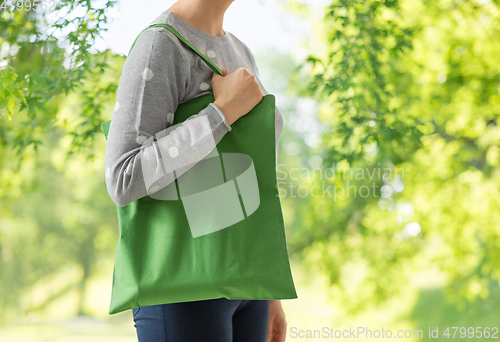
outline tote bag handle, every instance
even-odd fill
[[[168,24],[160,23],[158,24],[153,24],[141,31],[134,41],[131,48],[129,52],[129,55],[136,42],[141,33],[150,28],[155,27],[163,27],[167,29],[173,33],[176,36],[184,43],[190,47],[195,53],[199,55],[202,60],[215,72],[221,76],[223,76],[223,75],[220,69],[208,58],[204,55],[197,49],[178,32],[171,26]]]

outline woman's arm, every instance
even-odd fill
[[[223,114],[217,106],[211,104],[187,120],[185,124],[172,127],[174,113],[184,97],[190,75],[189,61],[176,37],[166,30],[152,28],[143,32],[125,62],[117,92],[116,104],[107,140],[105,159],[105,181],[110,196],[116,205],[122,207],[140,198],[157,191],[171,183],[177,175],[173,171],[182,167],[184,172],[207,155],[231,128],[226,122]],[[154,188],[149,187],[155,182]]]
[[[268,330],[267,335],[266,342],[284,342],[286,338],[287,327],[287,323],[285,314],[280,300],[269,300],[269,309]]]

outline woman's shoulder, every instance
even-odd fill
[[[186,58],[185,47],[178,37],[167,28],[159,26],[153,27],[148,27],[154,24],[165,24],[169,25],[179,32],[181,28],[175,23],[175,18],[168,14],[171,12],[165,11],[159,16],[140,31],[137,36],[129,55],[133,53],[145,53],[149,54],[154,53],[162,53],[166,55],[165,57],[176,55],[178,57]]]
[[[124,63],[123,72],[126,75],[137,74],[142,73],[144,79],[151,79],[153,75],[164,75],[155,79],[171,82],[178,87],[184,88],[191,70],[191,61],[178,38],[168,30],[161,27],[151,27],[141,32],[138,36]]]
[[[228,31],[226,31],[226,34],[228,34],[232,42],[232,45],[238,47],[239,49],[240,50],[245,52],[246,53],[251,55],[252,53],[248,45],[242,41],[242,40],[232,33]]]
[[[139,34],[129,54],[136,52],[143,52],[150,53],[155,51],[160,53],[169,52],[165,55],[170,55],[174,52],[178,51],[177,52],[182,55],[183,53],[183,48],[182,44],[176,36],[172,32],[165,28],[161,27],[151,27],[139,33]]]

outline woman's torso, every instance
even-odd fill
[[[268,93],[259,78],[258,70],[255,63],[253,54],[248,47],[231,33],[226,31],[224,36],[213,36],[199,30],[190,25],[175,14],[167,9],[150,24],[165,23],[170,25],[203,54],[209,58],[216,65],[220,68],[227,68],[231,73],[242,67],[246,68],[250,73],[254,75],[264,94]],[[170,37],[175,41],[178,48],[183,50],[185,56],[188,61],[185,65],[189,65],[189,70],[184,71],[189,74],[185,95],[179,103],[183,103],[197,97],[210,94],[212,88],[211,81],[213,74],[212,70],[191,48],[184,44],[172,33],[164,28],[150,28],[153,30],[157,30]],[[284,124],[284,120],[278,108],[276,106],[276,116],[275,120],[276,134],[276,156],[279,138],[282,132]],[[179,66],[185,68],[187,66]]]

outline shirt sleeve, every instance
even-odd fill
[[[158,191],[172,182],[196,163],[209,154],[231,128],[219,108],[212,103],[198,113],[189,117],[182,125],[173,125],[174,114],[186,93],[190,72],[189,60],[178,40],[169,30],[152,28],[143,32],[138,38],[134,47],[125,61],[117,90],[116,103],[106,143],[105,164],[105,181],[109,195],[117,206],[122,207],[136,200]]]

